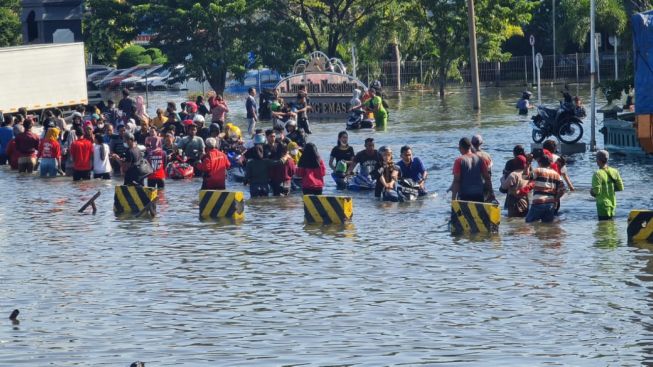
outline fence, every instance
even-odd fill
[[[479,62],[479,79],[482,85],[489,85],[516,84],[523,85],[536,82],[533,70],[534,65],[532,56],[517,56],[503,62]],[[590,75],[590,54],[584,53],[556,55],[555,62],[552,55],[543,56],[543,65],[540,71],[540,78],[542,82],[576,83],[588,82]],[[431,60],[422,60],[418,61],[402,61],[400,67],[400,75],[401,89],[407,89],[423,87],[436,87],[438,83],[438,76],[437,65]],[[625,76],[627,65],[632,56],[628,51],[616,54],[617,66],[615,76],[615,53],[605,53],[599,54],[597,69],[597,76],[599,80],[609,80]],[[361,80],[366,81],[380,80],[383,85],[389,88],[397,89],[397,62],[383,62],[379,65],[369,66],[361,66],[358,70],[362,73]],[[458,67],[459,73],[457,77],[448,77],[446,85],[467,85],[471,84],[469,64],[461,63]]]

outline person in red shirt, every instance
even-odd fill
[[[495,199],[493,191],[490,173],[485,160],[470,151],[472,147],[471,141],[467,138],[462,138],[459,142],[459,151],[461,155],[454,161],[453,170],[453,181],[450,189],[452,194],[452,200],[472,201],[477,202],[493,201]]]
[[[73,181],[86,180],[91,180],[93,148],[93,126],[87,126],[84,131],[82,138],[77,140],[71,144],[70,152],[73,162]],[[75,132],[78,136],[82,134],[81,128],[77,126]]]
[[[9,165],[12,170],[18,170],[18,160],[20,155],[16,148],[16,138],[10,140],[5,151],[5,153],[9,160]],[[24,128],[22,124],[17,124],[13,126],[13,130],[14,136],[18,136],[24,132]]]
[[[18,171],[23,172],[32,173],[36,165],[37,151],[39,144],[39,137],[31,131],[33,125],[33,121],[31,118],[27,118],[23,124],[24,128],[24,132],[16,136],[15,141],[15,147],[19,154],[18,161]]]
[[[39,168],[41,177],[55,177],[60,169],[61,165],[61,148],[58,139],[60,132],[59,128],[52,127],[47,130],[44,140],[43,138],[41,141],[38,148],[38,155],[40,159],[40,163]]]
[[[153,149],[147,157],[147,159],[152,167],[153,171],[147,178],[147,186],[150,187],[160,189],[164,189],[165,185],[165,180],[166,154],[160,146]]]
[[[231,165],[229,159],[223,152],[218,149],[219,144],[217,138],[207,138],[206,143],[207,151],[201,159],[200,164],[199,162],[196,168],[205,173],[204,174],[203,182],[200,190],[224,190],[227,169],[229,169]]]
[[[275,161],[269,171],[270,183],[274,196],[286,196],[290,192],[291,186],[291,182],[296,170],[296,166],[293,159],[288,153],[288,146],[282,144],[279,149],[280,160]]]
[[[326,171],[324,163],[319,154],[317,147],[312,143],[308,143],[304,148],[303,153],[298,163],[297,175],[302,178],[302,191],[304,195],[321,195],[324,187],[324,178]]]

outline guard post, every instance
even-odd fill
[[[469,233],[497,233],[500,222],[501,214],[499,204],[466,201],[452,200],[451,217],[450,226],[452,234],[459,235]]]
[[[242,191],[205,190],[200,190],[199,195],[199,213],[200,219],[208,219],[229,218],[238,220],[244,218],[244,195]]]
[[[303,197],[305,220],[308,223],[340,224],[351,220],[353,213],[353,201],[351,197],[341,196],[313,195],[304,195]]]
[[[146,211],[153,217],[156,213],[154,205],[155,200],[158,196],[158,192],[156,189],[142,186],[129,186],[121,185],[115,187],[114,204],[114,212],[116,216],[122,216],[127,214],[140,216]]]

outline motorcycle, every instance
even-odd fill
[[[346,130],[355,130],[360,129],[375,128],[375,121],[373,117],[366,116],[365,112],[361,110],[356,111],[352,111],[349,116],[346,125]]]
[[[230,162],[230,168],[228,172],[229,177],[236,182],[243,182],[245,178],[245,172],[241,163],[242,157],[240,153],[232,151],[227,152],[227,156]]]
[[[550,136],[554,136],[564,143],[569,144],[573,144],[579,141],[583,135],[583,131],[582,122],[576,113],[576,109],[573,104],[571,95],[567,92],[563,91],[564,101],[560,101],[560,108],[550,108],[543,106],[537,106],[538,113],[532,117],[532,123],[533,129],[532,134],[532,138],[535,143],[541,143]]]
[[[187,158],[183,154],[179,153],[173,153],[170,158],[170,162],[166,167],[166,173],[169,178],[174,179],[179,179],[194,178],[194,167],[190,164],[188,162]]]

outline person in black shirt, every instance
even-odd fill
[[[135,101],[128,96],[130,95],[129,90],[123,89],[122,93],[123,97],[119,102],[118,109],[122,111],[124,115],[126,115],[128,119],[131,118],[135,118],[136,107]]]
[[[266,144],[263,146],[264,152],[264,158],[266,159],[277,160],[281,158],[280,154],[281,152],[281,143],[276,140],[276,135],[273,129],[269,129],[265,131]]]
[[[355,154],[353,149],[354,148],[348,145],[348,133],[345,131],[341,131],[338,135],[337,145],[331,150],[329,165],[333,171],[332,176],[337,185],[337,189],[344,189],[347,185],[346,176],[348,168],[353,162]]]
[[[207,117],[205,116],[210,113],[209,109],[205,105],[203,96],[199,95],[198,95],[195,102],[198,108],[197,113],[203,117]]]

